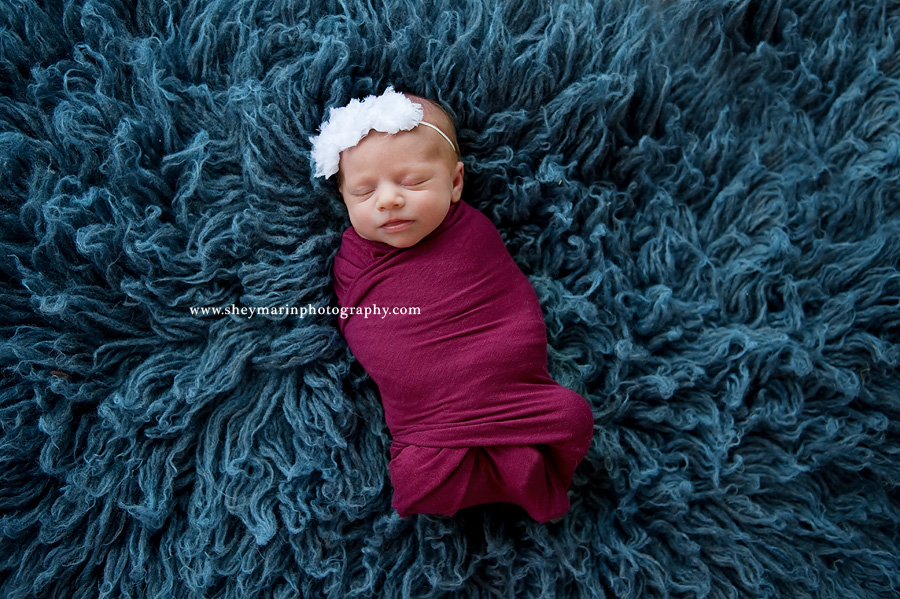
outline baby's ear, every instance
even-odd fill
[[[461,198],[464,180],[464,162],[458,161],[454,168],[452,179],[452,184],[451,203],[457,203]]]

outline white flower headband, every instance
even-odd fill
[[[312,158],[315,165],[315,176],[328,178],[339,171],[340,152],[355,146],[372,130],[390,134],[411,130],[421,124],[434,129],[450,144],[455,153],[459,151],[447,135],[436,126],[423,120],[423,110],[421,105],[413,102],[401,93],[394,91],[393,87],[388,87],[381,96],[370,95],[361,101],[353,99],[344,107],[330,109],[328,119],[321,127],[319,136],[310,138],[312,145]]]

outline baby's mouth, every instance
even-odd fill
[[[384,223],[380,228],[388,232],[396,232],[401,231],[409,227],[415,221],[403,219],[393,219]]]

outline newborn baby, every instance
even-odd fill
[[[534,519],[543,522],[560,517],[569,510],[568,488],[574,471],[589,447],[593,430],[593,415],[585,399],[555,382],[548,374],[545,324],[535,292],[506,249],[496,228],[484,215],[461,200],[464,170],[450,117],[433,102],[387,89],[385,93],[332,110],[318,137],[312,139],[317,177],[338,174],[338,184],[352,224],[345,232],[334,263],[335,291],[340,305],[353,315],[338,322],[351,350],[379,388],[392,441],[389,470],[394,491],[393,505],[400,515],[425,514],[451,515],[471,505],[499,502],[521,505]],[[362,308],[404,306],[420,308],[419,315],[362,316]]]

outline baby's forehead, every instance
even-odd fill
[[[442,144],[447,145],[436,133],[418,128],[408,131],[402,131],[394,134],[372,131],[355,146],[341,152],[339,162],[338,179],[339,185],[343,180],[345,175],[353,176],[375,172],[398,172],[428,165],[445,164],[449,167],[448,157],[442,152]]]
[[[436,133],[424,127],[420,126],[408,131],[402,131],[392,134],[372,130],[355,146],[341,152],[342,164],[344,156],[350,156],[377,152],[382,154],[386,162],[395,162],[402,159],[412,159],[431,160],[441,158],[442,150],[447,143]]]

